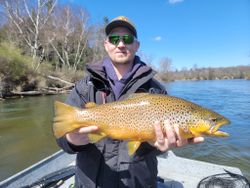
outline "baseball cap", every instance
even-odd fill
[[[114,28],[121,27],[125,27],[130,30],[133,35],[137,38],[137,32],[135,26],[127,17],[123,16],[119,16],[117,17],[112,20],[106,25],[105,30],[106,35],[110,35],[109,34]]]

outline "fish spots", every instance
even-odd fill
[[[136,108],[142,106],[146,106],[150,105],[149,101],[141,101],[137,103],[128,103],[127,105],[127,103],[119,105],[115,105],[114,108],[115,109],[119,109],[117,110],[122,109]]]
[[[206,127],[212,126],[208,123],[207,119],[211,120],[211,118],[218,118],[219,115],[209,110],[190,102],[179,98],[156,94],[145,94],[145,95],[138,97],[136,95],[126,100],[113,102],[95,106],[91,108],[85,109],[77,113],[77,118],[81,121],[93,122],[100,126],[104,133],[112,133],[113,137],[117,138],[123,134],[122,138],[128,138],[132,135],[135,137],[130,139],[144,140],[151,139],[154,134],[154,126],[155,121],[160,121],[163,129],[164,129],[163,122],[168,119],[171,126],[178,125],[185,134],[189,135],[191,134],[190,130],[204,130],[199,127],[206,123]],[[221,116],[223,120],[225,119]]]

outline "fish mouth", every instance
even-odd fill
[[[215,123],[215,125],[210,128],[207,133],[210,135],[214,136],[218,136],[225,137],[229,136],[229,134],[225,132],[220,131],[219,129],[221,126],[230,124],[230,121],[228,119],[224,118],[221,119]]]

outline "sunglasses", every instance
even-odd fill
[[[118,44],[120,40],[122,40],[124,44],[131,44],[133,43],[135,39],[133,35],[126,34],[122,36],[116,35],[112,35],[108,36],[108,41],[112,44],[116,45]]]

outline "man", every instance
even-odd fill
[[[126,141],[116,140],[109,138],[104,139],[94,144],[89,143],[87,134],[98,130],[98,126],[92,126],[81,128],[57,140],[59,145],[68,153],[77,153],[75,183],[76,187],[88,187],[86,188],[99,187],[111,188],[118,187],[156,187],[157,169],[157,155],[173,147],[180,147],[190,143],[198,143],[203,141],[202,137],[195,138],[191,140],[187,140],[181,137],[177,128],[173,129],[169,125],[168,119],[164,123],[167,132],[163,133],[159,122],[155,122],[155,131],[157,139],[155,143],[143,143],[132,157],[128,155]],[[103,44],[109,56],[100,63],[86,67],[90,75],[77,83],[67,100],[68,104],[82,108],[88,102],[94,102],[98,104],[126,99],[131,93],[140,92],[146,92],[162,94],[166,94],[164,87],[157,82],[153,77],[155,73],[151,68],[141,61],[139,57],[135,55],[140,45],[137,39],[137,32],[133,23],[127,17],[119,16],[111,21],[106,27],[105,30],[107,37]]]

